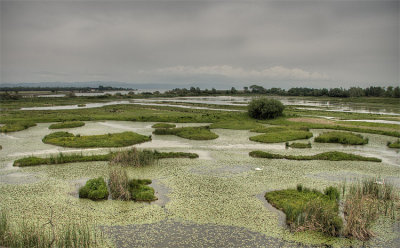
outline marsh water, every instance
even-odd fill
[[[89,103],[84,106],[72,105],[60,106],[38,107],[21,108],[21,110],[59,110],[85,108],[94,108],[108,105],[125,104],[135,104],[160,106],[168,106],[182,108],[187,108],[204,109],[226,111],[241,111],[239,110],[225,109],[197,106],[193,106],[181,105],[184,104],[208,104],[217,105],[242,106],[247,106],[248,102],[252,99],[251,97],[229,96],[217,96],[213,97],[179,97],[173,98],[141,99],[137,99],[130,101],[113,101],[105,103]],[[357,113],[365,113],[387,115],[400,115],[400,104],[396,106],[390,106],[371,105],[359,104],[348,102],[313,100],[305,100],[300,98],[280,97],[272,97],[280,100],[285,105],[292,105],[299,109],[342,112]],[[90,95],[94,93],[86,93]]]
[[[371,134],[361,134],[370,139],[366,146],[348,146],[336,144],[315,143],[310,139],[313,145],[311,149],[286,149],[284,143],[266,144],[249,141],[249,137],[257,134],[249,131],[220,129],[211,129],[220,136],[216,140],[200,141],[189,140],[174,136],[153,135],[152,140],[135,146],[142,149],[156,149],[160,151],[191,152],[199,154],[199,159],[170,159],[160,160],[153,166],[128,169],[129,176],[135,178],[151,178],[159,201],[152,204],[143,203],[112,201],[94,202],[76,197],[77,187],[84,184],[87,179],[100,176],[107,177],[107,162],[92,162],[37,166],[22,168],[13,167],[12,162],[16,159],[28,156],[45,156],[55,155],[61,152],[91,154],[101,154],[127,148],[92,148],[88,149],[66,148],[45,144],[41,141],[44,136],[52,132],[48,127],[52,123],[40,123],[36,126],[19,132],[0,135],[0,144],[3,148],[0,152],[0,190],[2,199],[0,203],[2,207],[12,206],[15,211],[24,212],[32,207],[36,210],[29,215],[46,221],[50,205],[57,217],[54,221],[62,221],[66,217],[75,220],[82,220],[102,226],[102,230],[112,238],[117,247],[147,246],[156,247],[199,247],[204,243],[214,247],[303,247],[324,243],[325,238],[318,235],[300,233],[295,235],[282,226],[282,217],[280,213],[268,206],[261,196],[266,191],[294,187],[298,183],[321,190],[328,185],[341,185],[344,181],[359,180],[364,177],[380,177],[400,188],[400,162],[399,149],[391,149],[386,146],[387,141],[397,141],[394,137]],[[327,151],[340,151],[381,158],[382,163],[349,161],[298,161],[261,159],[249,157],[248,153],[253,150],[264,150],[276,153],[298,155],[309,155]],[[81,127],[60,130],[82,135],[91,135],[132,131],[145,135],[151,135],[153,122],[105,121],[93,121]],[[375,247],[397,247],[398,232],[383,234],[386,239],[376,238],[369,242]],[[350,245],[346,239],[336,238],[332,242],[340,245]],[[200,126],[206,123],[177,124],[177,126]],[[311,130],[315,136],[327,130]]]

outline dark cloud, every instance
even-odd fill
[[[399,83],[399,1],[213,1],[165,1],[1,1],[1,55],[1,82],[80,81],[98,80],[175,84],[196,83],[199,87],[213,84],[241,86],[254,81],[270,86],[338,86],[346,86],[350,84],[369,85],[373,84],[386,85]]]

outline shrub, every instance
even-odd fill
[[[296,187],[296,188],[298,192],[302,192],[303,191],[303,187],[302,184],[298,184]]]
[[[148,179],[131,179],[129,183],[129,190],[131,194],[132,199],[136,201],[150,201],[157,200],[157,199],[154,194],[154,189],[151,187],[146,185],[151,184],[152,181]]]
[[[326,132],[321,134],[317,137],[316,137],[314,141],[316,142],[325,143],[337,143],[355,145],[363,145],[368,143],[368,139],[358,134],[357,134],[342,132],[332,131],[334,132]]]
[[[257,119],[272,119],[282,115],[284,108],[284,106],[280,101],[263,97],[263,98],[254,99],[249,103],[248,108],[248,113],[250,117]]]
[[[109,194],[107,188],[105,180],[101,177],[95,179],[91,179],[87,181],[85,186],[81,187],[79,190],[79,197],[82,198],[88,198],[92,200],[100,200],[107,199]]]

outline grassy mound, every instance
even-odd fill
[[[368,143],[368,138],[364,138],[361,135],[357,134],[342,132],[332,131],[334,132],[326,132],[321,134],[317,137],[316,137],[314,141],[316,142],[323,143],[337,143],[353,145],[363,145]]]
[[[258,123],[256,121],[250,120],[252,121],[242,120],[231,120],[229,121],[222,121],[216,122],[210,125],[210,128],[213,129],[224,129],[243,130],[248,130],[256,128],[261,128],[262,126]]]
[[[365,157],[358,155],[340,152],[335,151],[333,152],[327,152],[321,153],[314,155],[301,155],[297,156],[291,155],[286,155],[276,154],[260,151],[253,151],[248,154],[253,157],[263,158],[276,159],[301,160],[318,160],[341,161],[362,161],[381,162],[381,159],[376,158],[372,157]]]
[[[153,125],[152,124],[152,128],[175,128],[176,126],[175,124],[163,123],[157,123]]]
[[[180,128],[160,129],[156,129],[153,133],[153,134],[162,135],[175,135],[184,138],[194,140],[210,140],[218,138],[218,135],[210,131],[209,127],[184,127]]]
[[[95,179],[91,179],[87,181],[85,186],[81,187],[79,190],[79,197],[82,198],[87,198],[93,200],[103,200],[108,198],[108,192],[105,180],[101,177]]]
[[[295,231],[312,230],[320,231],[329,235],[335,236],[339,235],[343,227],[342,219],[338,215],[339,212],[338,199],[339,194],[337,189],[331,188],[327,189],[324,194],[316,190],[311,190],[298,185],[297,189],[290,189],[267,192],[265,195],[266,200],[275,207],[283,211],[286,215],[286,221],[290,228]]]
[[[133,179],[129,181],[129,191],[131,194],[132,199],[136,201],[152,201],[157,200],[157,199],[154,194],[154,189],[147,185],[152,183],[152,181],[148,179]]]
[[[289,144],[289,142],[286,142],[286,147],[295,148],[299,149],[312,148],[312,146],[310,142],[308,143],[296,143],[296,142]]]
[[[101,161],[107,161],[111,158],[111,154],[99,155],[90,155],[86,156],[81,154],[67,154],[59,153],[59,154],[55,156],[51,156],[47,158],[43,158],[37,157],[32,156],[19,159],[14,161],[13,166],[21,167],[38,165],[51,164],[59,164],[77,162]]]
[[[128,146],[136,144],[145,142],[151,140],[151,137],[142,135],[132,132],[127,132],[110,134],[86,136],[74,135],[70,133],[66,132],[56,132],[48,135],[44,137],[42,141],[45,143],[50,144],[66,147],[84,148],[93,147],[119,147]]]
[[[392,143],[390,142],[387,143],[387,146],[390,148],[400,148],[400,140],[396,140],[398,141]]]
[[[6,133],[9,132],[14,132],[24,130],[30,127],[36,126],[36,123],[30,122],[14,122],[12,123],[8,123],[1,127],[0,128],[0,132]]]
[[[249,138],[251,141],[255,141],[265,143],[276,143],[294,140],[311,138],[313,135],[311,132],[302,130],[286,130],[284,131],[273,131],[263,134],[255,136],[253,136]]]
[[[85,123],[81,121],[66,121],[68,122],[64,122],[52,124],[49,127],[49,129],[56,129],[69,128],[80,127],[85,125]]]

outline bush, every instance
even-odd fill
[[[334,200],[339,201],[340,197],[340,193],[338,189],[335,187],[331,186],[329,187],[324,190],[324,194],[328,196],[330,200]]]
[[[85,185],[79,189],[79,197],[82,198],[88,198],[92,200],[103,200],[108,198],[108,192],[105,180],[101,177],[97,178],[88,180]]]
[[[136,201],[150,201],[157,200],[157,199],[154,194],[154,189],[151,187],[146,185],[151,184],[152,181],[148,179],[131,179],[129,183],[129,190],[131,194],[132,199]]]
[[[249,103],[248,108],[248,113],[250,117],[257,119],[272,119],[282,115],[284,109],[284,105],[279,101],[278,100],[266,98],[262,98],[254,99]]]

